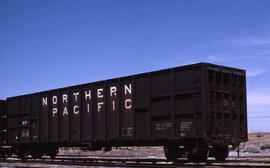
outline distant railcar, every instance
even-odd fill
[[[32,155],[33,158],[39,158],[46,154],[55,158],[59,147],[66,147],[70,146],[85,147],[91,150],[108,150],[112,147],[129,146],[163,146],[165,154],[168,160],[174,161],[178,158],[185,156],[194,161],[205,161],[209,155],[220,161],[225,160],[228,154],[228,145],[237,146],[242,142],[247,141],[247,119],[246,96],[246,79],[244,70],[205,63],[199,63],[179,67],[112,79],[52,90],[31,94],[7,98],[5,110],[1,107],[1,114],[7,117],[7,124],[5,129],[1,118],[1,144],[5,141],[14,153],[23,158],[27,155]],[[2,134],[3,130],[7,130],[7,134]]]
[[[6,143],[5,139],[6,141],[6,121],[5,106],[5,102],[4,100],[0,100],[0,146],[2,146]]]

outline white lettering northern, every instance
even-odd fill
[[[68,101],[68,95],[67,94],[63,94],[62,97],[63,103],[67,103]]]
[[[130,94],[132,93],[132,89],[131,84],[127,85],[124,85],[124,91],[125,95]]]
[[[47,106],[48,103],[47,98],[48,97],[46,97],[42,99],[42,104],[43,106]]]
[[[110,86],[110,96],[112,97],[113,96],[117,96],[116,91],[117,93],[117,87],[116,86],[112,86],[111,88]]]
[[[97,88],[97,98],[103,98],[103,88],[99,88],[98,90]]]
[[[52,98],[52,102],[53,104],[57,104],[57,96],[53,96]]]

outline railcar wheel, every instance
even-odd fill
[[[3,152],[3,153],[0,154],[0,158],[3,159],[7,158],[7,154]]]
[[[48,156],[50,156],[51,159],[55,159],[56,155],[57,155],[57,151],[51,151],[45,154]]]
[[[42,158],[43,154],[38,152],[36,153],[32,153],[31,155],[33,159],[38,159]]]
[[[196,149],[194,152],[193,150],[191,151],[190,152],[188,156],[188,160],[192,162],[206,162],[207,160],[207,156],[208,158],[207,153],[207,149]]]
[[[166,145],[168,146],[164,146],[164,152],[165,156],[167,159],[168,160],[173,162],[177,161],[179,153],[179,147],[175,145]]]
[[[225,161],[228,155],[229,151],[228,152],[228,147],[224,145],[214,145],[212,151],[213,149],[213,156],[215,157],[216,161]]]
[[[26,160],[27,153],[23,151],[19,153],[18,152],[18,157],[23,160]]]
[[[51,151],[47,154],[49,155],[51,159],[55,159],[56,156],[58,152],[57,150],[52,150],[54,151]]]
[[[51,154],[49,155],[51,159],[55,159],[56,155],[57,154],[52,153],[54,154]]]
[[[23,160],[25,160],[28,155],[31,154],[31,150],[32,149],[28,148],[28,146],[20,146],[16,147],[16,150],[14,151],[15,153],[18,157],[19,158]]]
[[[11,152],[7,152],[6,156],[7,154],[6,158],[7,156],[7,158],[12,157],[13,153]]]
[[[46,156],[50,156],[51,159],[55,159],[55,157],[56,157],[58,152],[58,148],[53,146],[49,147],[47,147],[45,151],[44,149],[44,154],[45,152]]]
[[[40,148],[36,147],[34,148],[32,148],[31,151],[31,155],[33,159],[38,159],[42,158],[43,154],[43,152]]]

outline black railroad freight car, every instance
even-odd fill
[[[17,155],[23,158],[30,154],[34,158],[38,158],[45,154],[55,158],[59,147],[68,146],[84,147],[90,150],[109,150],[113,147],[126,146],[164,146],[164,151],[167,159],[173,161],[182,156],[187,156],[190,160],[205,161],[209,155],[219,160],[225,160],[228,154],[228,145],[235,147],[241,142],[247,141],[246,81],[244,70],[205,63],[199,63],[190,65],[107,80],[26,95],[14,97],[7,99],[8,137],[8,143]]]

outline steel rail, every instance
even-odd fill
[[[235,167],[239,168],[262,167],[270,167],[270,160],[253,160],[254,158],[246,160],[241,160],[241,158],[236,159],[232,158],[223,162],[217,162],[209,159],[206,163],[193,163],[183,159],[179,159],[176,163],[166,161],[165,159],[149,159],[127,158],[103,158],[99,157],[79,158],[62,157],[58,157],[55,159],[44,158],[35,160],[29,158],[25,160],[21,160],[16,158],[11,158],[4,160],[0,160],[0,162],[5,163],[39,163],[43,164],[66,165],[88,166],[119,167],[152,167],[156,168],[165,167],[195,167],[193,166],[200,167]]]

